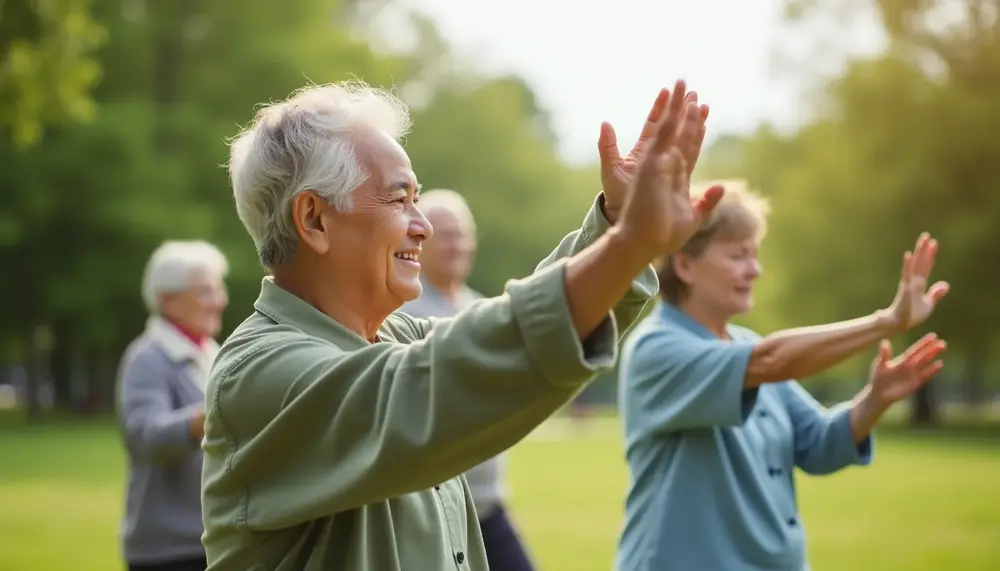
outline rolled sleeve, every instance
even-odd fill
[[[869,466],[873,459],[874,444],[871,435],[860,443],[854,443],[850,420],[850,406],[846,403],[842,403],[828,410],[823,407],[796,382],[790,381],[783,385],[783,395],[793,427],[795,438],[795,454],[796,464],[809,474],[828,474],[851,465]]]
[[[529,358],[542,377],[557,387],[579,386],[580,381],[612,366],[617,358],[617,327],[610,311],[598,328],[585,340],[581,341],[574,328],[565,293],[565,261],[560,261],[536,272],[530,281],[512,282],[508,287],[513,315],[523,338]]]
[[[840,467],[851,465],[867,465],[871,463],[873,458],[873,440],[870,435],[859,443],[854,443],[850,417],[850,408],[848,404],[842,403],[830,411],[829,417],[831,445],[830,453],[833,457],[834,464]]]
[[[592,206],[588,211],[581,228],[587,239],[592,241],[607,231],[611,226],[611,224],[604,215],[603,210],[605,199],[604,192],[598,194]]]
[[[585,216],[579,229],[565,236],[554,251],[539,263],[535,271],[539,272],[564,259],[580,252],[593,243],[610,228],[611,224],[603,214],[604,194],[600,193],[595,199]],[[649,301],[654,298],[659,290],[659,283],[653,266],[647,266],[634,280],[630,289],[612,310],[617,336],[622,336],[632,327]],[[602,325],[599,331],[608,326]]]

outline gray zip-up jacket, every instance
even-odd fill
[[[189,426],[193,413],[203,406],[205,378],[219,347],[213,342],[199,348],[169,323],[158,317],[150,318],[145,332],[129,345],[122,359],[117,380],[117,411],[128,455],[128,477],[125,512],[121,532],[125,561],[134,564],[163,563],[205,556],[201,539],[203,531],[200,496],[202,457],[200,443],[191,438]]]

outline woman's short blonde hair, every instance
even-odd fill
[[[691,190],[692,197],[699,197],[712,186],[721,185],[725,190],[725,194],[719,203],[702,223],[698,231],[685,244],[679,252],[693,259],[699,257],[714,240],[741,240],[752,238],[760,242],[765,236],[767,229],[767,217],[770,212],[770,206],[765,198],[752,191],[745,180],[712,181]],[[675,274],[672,254],[664,257],[659,262],[657,270],[660,284],[660,294],[664,300],[676,304],[683,300],[687,293],[687,285]]]

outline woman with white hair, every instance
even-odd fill
[[[203,497],[206,550],[211,571],[282,570],[392,571],[453,569],[487,571],[488,563],[472,497],[462,473],[518,442],[615,360],[618,335],[630,326],[657,288],[650,262],[662,253],[676,251],[718,199],[721,189],[693,205],[686,184],[704,133],[704,113],[679,81],[671,97],[658,97],[637,147],[627,158],[618,157],[581,229],[569,235],[530,278],[510,282],[504,295],[478,303],[452,318],[418,319],[396,311],[420,295],[420,248],[434,231],[417,206],[419,184],[399,140],[410,124],[406,108],[391,94],[356,83],[306,88],[285,101],[267,106],[232,144],[230,169],[238,213],[270,275],[265,278],[253,314],[223,343],[208,386]]]
[[[128,346],[122,361],[118,381],[118,410],[129,460],[125,518],[122,527],[124,557],[130,571],[203,571],[207,566],[203,547],[200,495],[204,417],[204,384],[218,348],[213,337],[219,333],[227,296],[223,280],[228,268],[224,255],[212,245],[199,241],[168,241],[155,250],[146,267],[141,293],[151,314],[145,332]]]

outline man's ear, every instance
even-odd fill
[[[314,192],[308,190],[298,194],[293,200],[292,207],[292,214],[297,233],[305,246],[320,256],[328,252],[331,244],[329,233],[331,222],[326,214],[330,207],[321,197]]]

